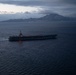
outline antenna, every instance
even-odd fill
[[[22,37],[23,36],[21,30],[20,31],[19,37]]]

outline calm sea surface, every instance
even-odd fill
[[[23,22],[0,22],[0,75],[75,75],[76,73],[76,22],[47,22],[43,23],[39,22],[33,22],[27,23]],[[12,35],[19,35],[20,30],[22,31],[23,35],[29,36],[34,35],[51,34],[58,34],[58,35],[57,39],[53,40],[49,40],[35,41],[17,42],[10,42],[8,41],[8,37]]]

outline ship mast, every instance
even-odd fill
[[[22,37],[23,35],[20,29],[20,32],[19,37]]]

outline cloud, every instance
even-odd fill
[[[7,4],[5,3],[10,4],[20,5],[27,6],[45,6],[58,5],[60,1],[58,0],[0,0],[0,3],[4,3]]]
[[[76,0],[59,0],[62,2],[70,4],[76,5]]]
[[[10,14],[11,12],[16,13],[24,12],[23,13],[27,12],[34,13],[38,13],[41,9],[42,11],[42,8],[35,6],[36,7],[26,6],[21,6],[17,5],[5,4],[1,4],[0,2],[0,14],[6,14],[4,13]]]
[[[4,3],[7,4],[5,3],[10,4],[18,5],[27,6],[41,6],[46,5],[46,2],[41,1],[37,1],[27,0],[29,1],[25,0],[27,1],[21,0],[4,0],[6,1],[2,0],[4,1],[0,1],[0,3]]]
[[[44,14],[49,14],[54,12],[55,13],[65,16],[72,16],[73,15],[74,16],[76,12],[76,0],[0,0],[0,3],[6,4],[10,4],[18,6],[26,6],[37,7],[37,6],[43,9],[44,10],[40,10],[39,13],[38,11],[39,15]],[[27,11],[26,15],[28,13]],[[34,12],[35,12],[35,11],[34,10]],[[22,14],[21,13],[21,15],[22,15]],[[37,13],[37,15],[38,15],[38,14]],[[34,15],[33,14],[33,16],[34,16]]]
[[[76,0],[0,0],[0,3],[6,3],[10,4],[23,5],[33,5],[31,6],[36,5],[45,5],[58,4],[74,4],[75,5],[76,4]]]

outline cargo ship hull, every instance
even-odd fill
[[[22,37],[16,36],[11,36],[9,37],[9,41],[12,41],[10,42],[15,41],[28,41],[41,40],[45,40],[52,39],[56,39],[57,34],[54,34],[50,35],[43,35],[31,36],[20,36]]]

